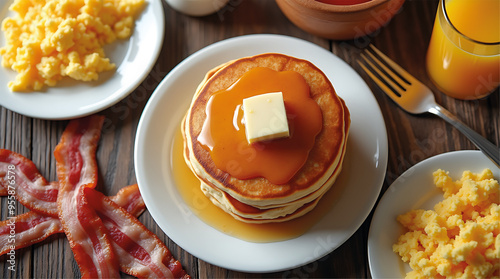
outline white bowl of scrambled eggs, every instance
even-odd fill
[[[113,0],[95,1],[74,0],[76,1],[61,0],[41,1],[9,0],[0,2],[0,18],[3,22],[4,28],[0,35],[0,44],[3,67],[0,67],[0,105],[15,112],[32,117],[46,119],[68,119],[88,115],[112,106],[134,91],[152,70],[163,44],[164,30],[164,14],[161,0],[147,0],[139,1],[131,0],[121,1],[125,5],[141,5],[133,17],[123,12],[128,9],[113,4]],[[85,28],[86,24],[96,29],[93,33]],[[101,48],[95,47],[98,40],[103,43]]]
[[[443,275],[452,278],[489,278],[492,272],[498,272],[500,265],[500,223],[499,188],[498,184],[500,170],[479,151],[457,151],[439,155],[420,162],[401,175],[386,191],[375,211],[371,224],[368,241],[368,253],[371,273],[374,278],[435,278]]]

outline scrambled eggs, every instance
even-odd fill
[[[115,65],[104,55],[103,45],[111,43],[117,39],[129,38],[134,22],[134,18],[143,8],[145,0],[15,0],[9,9],[17,13],[15,17],[8,17],[2,23],[2,29],[5,33],[6,45],[0,49],[0,54],[2,58],[2,66],[10,68],[18,72],[15,80],[10,82],[8,86],[13,91],[41,90],[44,85],[53,86],[65,76],[78,80],[87,81],[96,80],[100,72],[114,69]]]
[[[481,173],[475,174],[465,170],[460,180],[454,182],[444,170],[438,170],[433,173],[435,185],[444,192],[444,200],[435,205],[434,210],[413,210],[403,215],[398,216],[398,221],[409,231],[400,237],[393,247],[394,252],[398,253],[404,262],[408,262],[413,270],[407,274],[406,278],[491,278],[500,276],[500,224],[499,183],[494,178],[491,170],[486,169]]]

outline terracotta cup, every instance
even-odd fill
[[[335,5],[323,3],[315,0],[276,0],[277,4],[288,19],[301,29],[318,36],[335,40],[345,40],[357,38],[375,32],[381,27],[387,24],[399,10],[403,4],[405,0],[370,0],[363,3],[352,5]]]

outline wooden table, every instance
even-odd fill
[[[331,51],[351,65],[356,71],[362,72],[356,62],[359,57],[359,49],[372,43],[426,84],[435,89],[425,72],[424,59],[437,6],[437,0],[407,0],[399,14],[384,28],[364,38],[343,42],[331,41],[311,35],[294,26],[281,12],[274,1],[264,0],[231,0],[227,6],[218,13],[204,17],[189,17],[175,11],[164,3],[163,7],[166,18],[166,32],[162,51],[154,69],[137,90],[116,105],[101,112],[106,118],[107,130],[102,134],[97,155],[100,175],[99,180],[99,189],[106,194],[114,194],[122,187],[136,182],[134,171],[133,155],[135,132],[143,109],[151,93],[169,71],[185,58],[204,47],[224,39],[247,34],[263,33],[282,34],[305,39]],[[386,178],[384,182],[381,195],[398,176],[413,165],[429,157],[449,151],[477,149],[468,139],[442,120],[431,115],[417,116],[410,115],[401,110],[363,75],[379,103],[386,124],[389,144],[389,157]],[[197,278],[370,278],[367,255],[367,240],[371,214],[353,236],[332,253],[308,265],[283,272],[268,274],[249,274],[231,271],[211,265],[189,254],[170,240],[146,211],[139,219],[148,228],[164,241],[189,274]],[[25,117],[1,107],[0,114],[0,147],[20,153],[33,161],[48,180],[56,180],[55,163],[53,151],[68,121],[47,121]],[[60,234],[33,246],[19,250],[16,256],[16,272],[7,271],[6,256],[0,258],[0,278],[66,278],[81,277],[66,238]],[[476,101],[459,101],[436,92],[436,100],[472,128],[498,146],[500,141],[499,130],[499,95],[498,90],[488,98]],[[0,207],[2,220],[6,219],[7,199],[1,198]],[[27,210],[18,203],[18,214]]]

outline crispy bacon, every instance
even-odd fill
[[[29,246],[44,240],[51,235],[64,232],[61,223],[57,217],[43,215],[33,211],[19,215],[4,221],[0,221],[0,251],[0,255],[7,253],[11,250],[11,246],[15,246],[14,249],[18,249]],[[123,188],[114,196],[110,197],[117,205],[123,208],[133,215],[137,217],[145,210],[145,205],[138,188],[137,183]],[[16,238],[14,243],[12,237],[11,228]]]
[[[22,198],[25,196],[20,194],[16,185],[15,197],[19,202],[28,208],[44,215],[48,215],[58,217],[56,199],[44,202],[37,199],[40,196],[47,196],[42,193],[49,193],[57,197],[59,186],[58,182],[53,182],[47,183],[45,179],[40,173],[32,161],[20,154],[4,149],[0,149],[0,196],[6,196],[9,183],[8,177],[8,167],[11,166],[11,173],[13,170],[16,174],[14,179],[15,183],[22,185],[29,190],[25,193],[36,192],[36,183],[26,178],[31,177],[40,184],[44,185],[45,188],[37,192],[42,195],[31,196],[31,199]],[[117,204],[128,204],[131,210],[142,210],[139,212],[133,212],[126,208],[132,215],[137,216],[143,211],[145,207],[144,202],[140,195],[137,184],[122,188],[118,194],[112,197],[112,199],[126,199],[122,201],[114,200]],[[139,204],[128,203],[128,199],[137,203]]]
[[[30,211],[28,212],[0,222],[0,255],[6,254],[12,250],[20,249],[41,241],[54,234],[63,232],[61,224],[57,217],[43,215],[34,211]],[[11,239],[14,234],[15,236],[15,240]]]
[[[139,191],[138,184],[134,184],[123,188],[119,190],[117,194],[111,198],[116,204],[123,208],[132,215],[136,217],[140,216],[145,209],[145,204]]]
[[[97,182],[97,166],[95,155],[104,118],[100,116],[92,116],[71,121],[66,128],[54,152],[58,177],[60,186],[57,200],[59,217],[77,263],[84,278],[96,278],[119,277],[118,266],[107,231],[102,222],[83,195],[83,188],[94,188]]]
[[[5,193],[10,186],[15,186],[14,192],[17,200],[29,209],[47,215],[57,217],[57,206],[56,202],[59,185],[56,183],[49,183],[40,173],[33,162],[20,154],[4,149],[0,149],[0,187]],[[9,184],[11,181],[16,183]]]
[[[52,234],[65,232],[76,261],[80,268],[82,277],[89,278],[119,277],[118,267],[124,272],[142,278],[191,278],[160,240],[134,217],[140,215],[145,208],[137,184],[121,189],[115,197],[107,197],[94,189],[97,182],[97,166],[95,155],[104,118],[99,116],[92,116],[70,122],[54,152],[59,182],[48,183],[39,172],[31,161],[19,154],[5,150],[0,150],[0,195],[9,194],[9,176],[15,168],[16,184],[21,185],[19,194],[9,196],[9,200],[14,197],[33,211],[0,222],[0,255],[5,254],[14,249],[18,249],[43,240]],[[12,232],[16,235],[15,246],[10,245],[12,241]],[[53,208],[57,209],[56,215]]]
[[[174,259],[167,247],[161,242],[157,236],[150,231],[132,215],[101,193],[92,188],[85,188],[84,193],[90,205],[94,208],[108,230],[113,241],[113,245],[119,259],[120,266],[121,270],[128,274],[141,278],[190,278],[182,268],[180,263]]]

